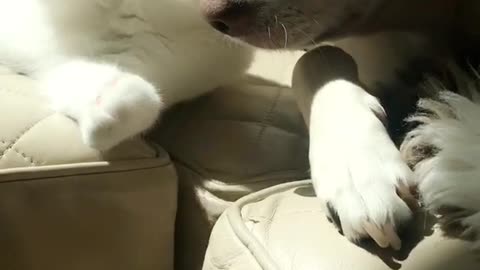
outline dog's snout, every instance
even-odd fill
[[[201,8],[205,17],[211,26],[220,32],[235,37],[245,35],[249,30],[249,24],[253,18],[254,10],[250,4],[243,0],[202,0]]]

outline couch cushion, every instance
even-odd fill
[[[173,270],[173,242],[177,192],[177,177],[168,154],[160,148],[149,144],[139,138],[133,139],[105,154],[83,145],[77,123],[62,115],[53,113],[48,106],[47,100],[37,91],[36,82],[32,79],[12,72],[0,66],[0,233],[1,251],[0,269],[27,269],[31,270],[72,269],[104,270],[108,269]]]
[[[310,180],[281,185],[244,197],[223,213],[212,233],[203,269],[207,270],[230,269],[262,269],[266,270],[295,269],[316,269],[343,270],[358,269],[381,270],[395,269],[416,270],[433,270],[452,269],[463,270],[480,269],[480,262],[470,250],[467,242],[444,238],[436,228],[432,228],[433,220],[420,212],[412,225],[404,233],[404,243],[401,251],[381,250],[370,242],[363,243],[360,247],[351,243],[338,233],[335,227],[327,221],[319,203],[313,192]]]
[[[173,270],[173,236],[176,210],[177,178],[171,162],[167,159],[158,158],[111,162],[101,162],[20,168],[0,170],[0,254],[1,252],[0,269],[37,270],[67,269],[110,270]]]
[[[259,80],[223,88],[209,95],[177,108],[164,118],[163,125],[151,134],[152,138],[167,149],[176,164],[180,181],[179,214],[177,220],[176,264],[177,269],[193,270],[201,267],[211,228],[219,216],[228,206],[239,198],[252,192],[293,179],[302,179],[308,175],[308,137],[304,122],[289,88]]]

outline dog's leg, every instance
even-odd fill
[[[344,234],[349,240],[356,241],[365,237],[371,237],[382,247],[401,248],[401,242],[396,232],[399,225],[410,219],[411,211],[403,199],[411,199],[408,182],[411,178],[411,171],[401,157],[400,153],[390,138],[382,121],[386,118],[385,112],[377,99],[369,94],[357,83],[357,68],[352,58],[338,48],[325,46],[309,52],[299,60],[294,72],[292,86],[298,94],[300,107],[310,128],[310,161],[312,178],[317,195],[323,200],[326,212],[330,217],[337,216]]]
[[[477,92],[472,95],[478,99],[473,102],[462,96],[446,91],[441,93],[439,99],[424,99],[419,102],[419,107],[423,112],[414,116],[409,120],[421,123],[418,127],[409,133],[401,147],[402,154],[414,168],[414,172],[419,182],[418,187],[422,201],[427,209],[440,217],[439,221],[447,235],[476,241],[475,248],[480,249],[480,107]],[[472,81],[471,86],[477,83]]]

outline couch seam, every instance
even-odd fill
[[[247,231],[246,225],[241,222],[235,226],[235,221],[234,220],[236,215],[238,219],[243,220],[244,216],[242,215],[241,210],[244,206],[251,203],[250,201],[255,194],[255,201],[259,201],[265,199],[274,189],[276,193],[277,192],[282,192],[290,189],[294,187],[305,186],[307,185],[312,186],[311,180],[303,180],[305,181],[286,183],[275,187],[271,187],[258,192],[244,197],[237,201],[230,209],[225,211],[224,213],[227,217],[228,223],[234,232],[237,238],[242,244],[257,261],[257,264],[261,267],[269,264],[275,269],[280,269],[276,263],[270,255],[266,252],[265,247],[259,242],[258,238],[251,234],[247,232],[248,236],[242,234],[242,231]],[[257,247],[266,253],[264,258],[262,258],[251,249]],[[246,244],[249,240],[253,242],[248,245]],[[282,188],[277,188],[280,186]]]
[[[68,174],[53,176],[35,177],[23,179],[17,179],[4,181],[0,181],[0,184],[9,183],[21,182],[40,181],[47,179],[52,180],[56,180],[60,179],[61,180],[65,178],[79,176],[87,176],[96,175],[107,174],[118,173],[133,172],[143,170],[150,170],[160,168],[167,167],[172,165],[172,163],[167,163],[169,164],[160,164],[162,165],[144,167],[132,169],[115,170],[84,173],[80,173]]]
[[[44,120],[50,117],[52,115],[47,115],[47,116],[43,118],[36,121],[21,131],[19,135],[18,135],[12,140],[11,140],[4,144],[6,147],[3,152],[0,153],[0,160],[2,160],[9,151],[13,149],[18,141],[31,130],[38,124]]]
[[[239,178],[236,182],[228,182],[220,181],[216,179],[211,175],[213,170],[206,169],[202,169],[201,166],[196,166],[196,164],[190,164],[195,162],[188,163],[183,161],[179,159],[175,156],[171,154],[171,159],[176,165],[176,167],[180,166],[193,172],[198,176],[204,178],[208,178],[210,182],[212,182],[218,185],[230,187],[237,186],[242,186],[248,184],[260,184],[264,182],[282,180],[280,179],[293,178],[304,179],[310,177],[308,170],[304,172],[298,169],[291,169],[272,171],[267,172]],[[224,173],[228,174],[228,172],[223,172],[215,171],[212,173]],[[253,181],[243,181],[246,179],[256,179]]]
[[[261,122],[265,120],[254,121],[256,120],[241,119],[237,119],[217,118],[213,118],[209,119],[202,119],[202,121],[209,122],[225,122],[229,123],[230,122],[234,123],[247,124],[256,124],[260,126],[265,126],[263,125],[268,124],[264,122]],[[274,126],[272,122],[269,122],[267,127],[275,128],[285,132],[286,133],[290,135],[294,135],[300,138],[307,139],[308,139],[308,137],[307,133],[300,133],[296,131],[298,130],[285,128],[284,126],[275,125]]]
[[[278,105],[279,100],[283,93],[279,88],[272,103],[270,107],[266,112],[263,118],[259,123],[260,127],[261,127],[257,136],[255,143],[258,144],[260,141],[268,126],[271,126],[272,118],[275,111]]]
[[[33,156],[28,155],[14,146],[10,150],[22,157],[26,162],[30,163],[30,165],[37,166],[41,163],[39,162],[37,162],[33,157]]]
[[[265,229],[265,247],[268,249],[270,245],[270,236],[271,228],[272,226],[278,210],[278,208],[281,202],[284,198],[284,194],[283,196],[274,202],[274,208],[273,208],[270,220],[271,221],[267,223]]]
[[[264,268],[264,263],[263,263],[259,260],[259,256],[252,250],[252,245],[257,245],[262,249],[265,251],[265,246],[262,245],[256,237],[252,236],[249,238],[257,243],[254,244],[250,243],[251,244],[247,244],[244,239],[240,236],[238,231],[235,229],[234,222],[233,223],[231,216],[230,218],[231,213],[227,211],[225,211],[227,218],[228,224],[231,229],[244,248],[244,250],[250,254],[256,261],[257,265],[261,267],[262,268]],[[270,255],[266,255],[266,257],[268,257],[269,262],[276,268],[274,269],[279,269],[275,262],[273,260]],[[239,210],[238,208],[240,220],[241,219],[243,219],[240,208]],[[239,226],[245,227],[245,223]],[[236,207],[240,207],[237,205],[233,206]],[[268,269],[271,270],[275,270],[273,269]]]

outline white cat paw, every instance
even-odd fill
[[[97,150],[107,150],[127,139],[136,136],[151,127],[159,116],[162,105],[162,101],[155,87],[137,75],[121,71],[114,66],[88,62],[79,60],[66,63],[49,72],[43,79],[43,87],[47,90],[53,105],[56,110],[73,118],[78,122],[84,143]]]
[[[401,147],[402,153],[414,167],[414,172],[419,183],[418,187],[422,202],[428,210],[439,217],[439,223],[447,235],[477,241],[476,247],[480,249],[480,109],[479,105],[461,96],[448,92],[442,92],[439,99],[424,99],[419,102],[419,107],[424,112],[410,118],[421,125],[409,133]]]
[[[103,150],[107,150],[115,146],[121,142],[138,134],[150,128],[155,122],[159,115],[161,106],[160,99],[153,86],[138,76],[129,74],[121,74],[110,82],[99,92],[94,104],[92,104],[85,111],[79,121],[83,139],[86,144],[96,149]]]

